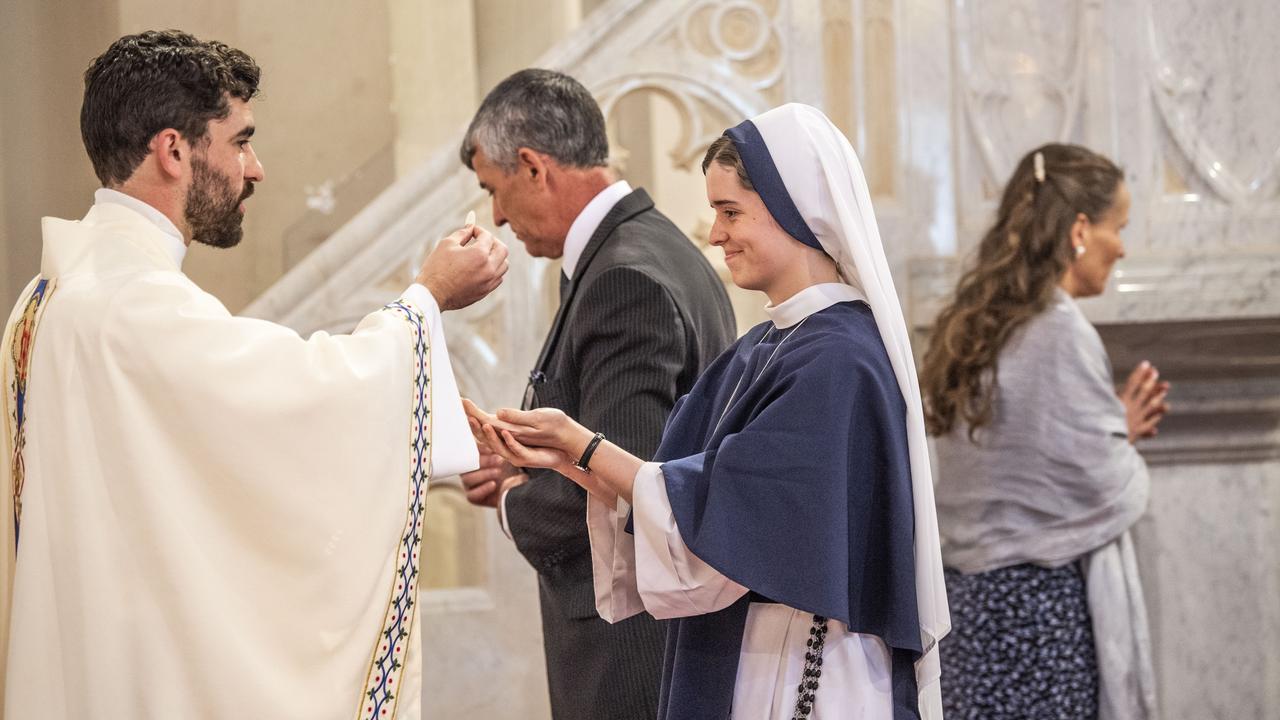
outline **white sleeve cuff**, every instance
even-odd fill
[[[401,298],[408,300],[427,318],[437,318],[441,315],[439,305],[426,287],[418,283],[412,284],[401,294]]]
[[[424,286],[415,283],[409,286],[401,296],[420,310],[429,328],[430,382],[431,392],[431,479],[447,477],[475,470],[479,467],[479,454],[474,439],[471,435],[450,361],[440,309],[434,298]]]
[[[711,613],[728,607],[748,592],[747,588],[728,578],[693,554],[683,541],[671,508],[660,463],[646,463],[637,474],[633,489],[633,517],[637,587],[646,609],[657,619],[694,616]]]
[[[637,590],[634,563],[634,539],[625,529],[630,507],[619,497],[613,508],[593,495],[588,494],[587,507],[587,524],[589,536],[596,607],[601,618],[610,623],[615,623],[642,612],[644,608]]]
[[[505,504],[510,488],[501,491],[500,498],[497,507],[497,511],[500,528],[504,534],[509,540],[514,540],[510,531],[507,519]]]

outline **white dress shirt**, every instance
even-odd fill
[[[582,210],[571,225],[565,239],[562,258],[562,273],[571,280],[577,268],[577,264],[588,243],[605,217],[620,200],[631,193],[632,189],[625,180],[619,180],[599,192]]]

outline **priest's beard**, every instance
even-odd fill
[[[253,183],[247,181],[242,192],[238,197],[233,188],[233,181],[215,169],[200,157],[192,155],[192,182],[187,194],[185,216],[192,240],[212,247],[225,248],[233,247],[241,241],[243,216],[239,210],[240,203],[254,193]]]

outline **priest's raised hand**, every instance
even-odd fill
[[[443,310],[453,310],[466,307],[482,299],[498,287],[509,267],[507,247],[487,231],[472,223],[439,240],[425,260],[416,279],[417,283],[427,288]]]

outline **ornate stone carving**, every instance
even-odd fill
[[[1150,54],[1150,72],[1155,105],[1175,147],[1186,158],[1197,179],[1221,201],[1236,206],[1277,201],[1277,171],[1280,167],[1280,125],[1274,119],[1280,104],[1280,75],[1275,71],[1280,58],[1274,39],[1280,31],[1280,16],[1264,3],[1243,4],[1229,9],[1185,0],[1155,4],[1149,0],[1144,3]],[[1184,192],[1183,199],[1193,203],[1201,198]]]
[[[630,72],[615,77],[592,89],[606,118],[610,117],[622,99],[634,93],[652,92],[667,98],[676,109],[680,119],[681,135],[675,147],[670,149],[670,158],[674,167],[690,169],[700,162],[707,148],[723,131],[725,127],[764,109],[757,97],[743,97],[730,81],[716,85],[692,77],[665,72]]]
[[[689,5],[678,24],[677,32],[684,46],[700,54],[706,59],[727,65],[730,73],[748,78],[757,90],[764,91],[777,86],[783,75],[786,41],[778,26],[778,20],[786,11],[786,0],[763,1],[745,0],[700,0]]]
[[[990,200],[1011,171],[1016,160],[1031,147],[1048,140],[1069,141],[1079,123],[1089,39],[1085,32],[1085,0],[1013,0],[973,2],[957,1],[954,6],[956,52],[960,73],[957,90],[969,136],[964,140],[980,160],[981,200]]]

